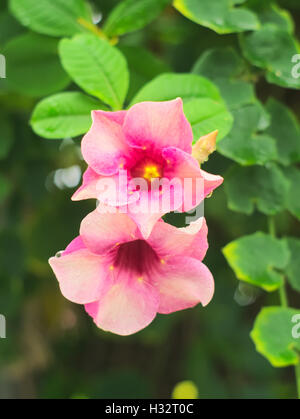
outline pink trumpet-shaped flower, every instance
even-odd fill
[[[92,111],[93,125],[82,141],[82,154],[88,164],[88,168],[83,177],[83,184],[75,193],[71,199],[76,200],[96,198],[102,203],[119,207],[126,205],[126,211],[139,227],[144,237],[148,237],[156,221],[164,214],[174,210],[189,211],[194,208],[223,181],[222,177],[209,174],[200,169],[198,162],[191,154],[193,136],[191,127],[183,112],[182,99],[178,99],[164,102],[145,102],[134,105],[127,111],[110,112],[100,111]],[[108,179],[114,181],[121,192],[118,197],[112,196],[107,200],[107,190],[104,194],[101,189],[102,181]],[[168,200],[164,200],[166,194],[170,194],[170,187],[168,183],[158,183],[163,180],[172,182],[173,179],[179,180],[181,188]],[[126,179],[120,187],[119,175],[121,171],[126,171]],[[136,179],[142,179],[146,187],[136,184]],[[150,186],[154,186],[154,194],[150,190]],[[191,181],[185,183],[186,178]]]
[[[84,304],[86,310],[99,328],[121,335],[130,335],[146,327],[155,317],[157,313],[165,314],[195,306],[200,303],[204,306],[210,302],[214,291],[214,283],[212,275],[202,262],[208,247],[206,222],[202,217],[185,228],[178,229],[160,220],[156,222],[147,240],[144,239],[136,225],[128,215],[119,212],[115,214],[100,214],[96,209],[81,222],[80,236],[75,238],[60,256],[50,258],[49,262],[58,280],[62,294],[68,299],[79,304]]]

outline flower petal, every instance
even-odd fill
[[[121,335],[129,335],[138,332],[152,322],[156,315],[159,303],[159,299],[157,289],[152,285],[144,280],[139,280],[131,275],[127,272],[122,271],[117,274],[116,282],[103,297],[100,301],[89,304],[85,306],[87,312],[93,317],[94,321],[98,327],[104,330]]]
[[[154,227],[147,241],[150,245],[163,260],[169,260],[167,259],[178,255],[185,256],[190,256],[202,261],[207,251],[208,247],[207,235],[208,231],[204,217],[200,217],[199,219],[191,223],[188,227],[182,228],[177,228],[163,221],[157,223]]]
[[[124,114],[112,116],[114,113],[102,111],[93,111],[92,114],[93,123],[91,128],[82,140],[82,153],[84,158],[94,171],[103,175],[110,175],[115,174],[118,172],[120,165],[123,165],[126,161],[129,154],[129,149],[126,143],[122,129],[122,126],[118,123],[123,120]]]
[[[99,180],[104,177],[95,172],[92,168],[88,167],[84,174],[83,175],[83,180],[82,184],[79,188],[73,195],[71,199],[74,201],[78,201],[88,199],[97,199],[98,192],[97,191],[97,184]]]
[[[115,247],[118,244],[132,241],[140,238],[140,234],[136,225],[128,215],[120,212],[114,208],[102,207],[98,207],[96,210],[86,216],[83,220],[80,227],[80,234],[85,245],[90,251],[99,255],[105,254]],[[111,210],[115,212],[107,212]]]
[[[128,215],[135,223],[138,227],[140,231],[143,238],[146,239],[148,238],[155,224],[165,213],[170,212],[169,208],[166,209],[162,204],[160,195],[159,190],[151,192],[151,190],[141,190],[136,192],[139,196],[138,200],[128,205]]]
[[[211,273],[206,266],[196,259],[189,257],[176,257],[168,261],[162,268],[156,279],[160,292],[160,303],[158,313],[167,314],[176,311],[192,307],[200,303],[205,306],[209,303],[212,298],[214,291],[214,281]]]
[[[85,249],[86,247],[83,242],[81,237],[79,236],[78,236],[69,243],[69,244],[63,252],[57,252],[60,253],[62,255],[66,255],[70,253],[72,253],[78,250]]]
[[[217,175],[211,174],[205,171],[200,169],[202,177],[203,177],[204,181],[204,194],[205,196],[209,195],[212,191],[222,184],[224,179],[221,176]]]
[[[153,227],[163,214],[161,213],[147,213],[133,212],[129,210],[128,215],[138,227],[140,231],[142,238],[147,239],[151,233]]]
[[[99,116],[103,116],[109,119],[114,122],[118,123],[119,125],[123,125],[127,112],[126,110],[116,111],[113,112],[100,110],[95,110],[94,113]]]
[[[97,255],[92,254],[84,245],[80,237],[75,239],[59,257],[53,257],[49,259],[49,263],[55,274],[58,280],[62,294],[70,301],[80,304],[85,304],[99,299],[110,285],[108,277],[109,272],[103,259]]]
[[[169,146],[175,146],[191,154],[192,147],[193,135],[191,127],[184,114],[182,100],[178,98],[174,100],[162,102],[144,102],[136,104],[128,111],[124,122],[123,129],[127,140],[132,146],[139,147],[153,151],[160,150],[164,147]]]
[[[127,176],[127,171],[120,170],[118,174],[111,176],[103,176],[98,174],[92,169],[89,166],[83,176],[83,182],[81,187],[76,191],[72,197],[72,201],[77,201],[91,198],[98,199],[102,204],[112,206],[122,206],[136,201],[139,199],[139,195],[129,183]]]
[[[197,207],[204,198],[223,182],[223,177],[212,175],[200,169],[198,162],[190,155],[175,147],[167,147],[163,149],[162,154],[166,161],[166,166],[164,172],[164,176],[170,180],[178,179],[180,182],[182,190],[182,202],[183,204],[181,210],[185,212]]]

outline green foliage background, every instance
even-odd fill
[[[0,313],[7,318],[7,339],[0,339],[0,397],[170,398],[176,384],[184,380],[193,380],[200,398],[296,397],[293,365],[299,363],[300,340],[292,341],[288,332],[290,317],[299,311],[300,209],[300,155],[299,100],[300,78],[291,77],[293,55],[299,53],[300,8],[298,0],[271,1],[267,0],[174,0],[92,0],[92,6],[83,0],[2,0],[0,6],[0,51],[7,59],[7,79],[0,79],[0,206]],[[166,100],[183,96],[185,112],[192,125],[195,139],[217,128],[219,132],[217,151],[203,166],[204,170],[224,176],[226,182],[205,203],[205,214],[208,223],[210,247],[205,261],[215,276],[216,295],[206,309],[200,307],[166,316],[159,315],[150,326],[134,336],[118,337],[98,330],[83,308],[64,300],[46,260],[76,237],[81,219],[95,207],[94,201],[72,203],[70,198],[85,167],[80,154],[80,137],[89,129],[91,109],[121,109],[143,100]],[[284,282],[286,286],[290,308],[280,308],[278,291]],[[183,225],[183,217],[168,215],[166,220],[178,226]],[[278,238],[274,237],[274,222]]]

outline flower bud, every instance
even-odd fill
[[[208,160],[209,155],[213,153],[216,149],[216,139],[218,134],[218,130],[216,130],[206,135],[201,137],[193,147],[192,150],[192,155],[200,164]]]

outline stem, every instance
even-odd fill
[[[285,283],[283,282],[283,284],[279,289],[279,291],[280,303],[282,307],[288,307],[288,302],[287,295],[285,287]],[[284,282],[285,281],[284,277],[283,276],[283,280]]]
[[[275,220],[273,216],[269,216],[271,217],[268,217],[268,225],[269,233],[272,237],[276,237],[276,231]]]
[[[93,33],[101,39],[103,39],[109,41],[111,45],[116,45],[118,41],[118,37],[108,38],[106,35],[101,29],[92,23],[80,17],[79,19],[78,17],[78,23],[82,26],[88,30]]]
[[[288,302],[287,295],[285,287],[285,281],[283,276],[283,283],[281,287],[279,289],[280,303],[282,307],[288,307]],[[276,236],[276,229],[275,220],[274,216],[270,216],[269,218],[268,216],[268,224],[269,234],[273,237],[275,238]]]
[[[283,283],[279,290],[280,303],[282,307],[288,307],[288,300],[285,285],[285,279],[283,275]],[[275,221],[274,217],[268,217],[268,223],[269,233],[272,237],[276,238],[276,228]],[[299,361],[297,365],[295,365],[295,371],[297,390],[299,400],[300,398],[300,358],[299,356]]]

